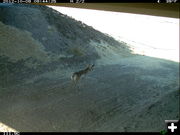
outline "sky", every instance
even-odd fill
[[[85,9],[71,8],[55,6],[48,6],[77,20],[81,21],[86,24],[98,30],[111,36],[120,41],[126,42],[132,48],[134,53],[139,54],[143,54],[149,56],[166,59],[174,61],[179,62],[179,19],[165,17],[161,17],[146,15],[135,14],[116,12]]]

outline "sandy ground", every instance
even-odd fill
[[[0,121],[5,124],[18,131],[100,131],[120,131],[124,132],[135,131],[158,131],[165,129],[165,125],[164,120],[171,119],[179,119],[178,110],[178,106],[179,102],[178,97],[179,82],[178,73],[178,63],[144,56],[134,56],[132,57],[124,58],[119,64],[97,65],[94,70],[83,78],[76,87],[72,83],[68,75],[62,77],[59,73],[53,76],[54,72],[47,73],[39,78],[35,78],[21,85],[15,87],[11,87],[5,90],[1,91],[0,100],[1,104],[0,105],[1,110],[0,113]]]

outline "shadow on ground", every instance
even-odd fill
[[[19,131],[123,131],[159,131],[164,129],[164,120],[169,119],[179,119],[178,110],[178,91],[179,87],[178,80],[178,63],[143,56],[135,56],[126,60],[131,59],[132,63],[129,61],[127,66],[125,62],[121,64],[101,66],[96,67],[93,72],[90,73],[82,79],[76,87],[73,86],[69,78],[57,79],[53,79],[45,76],[36,80],[3,90],[0,96],[0,103],[1,112],[0,110],[1,121],[13,128]],[[134,62],[137,58],[145,65],[138,64],[138,61]],[[152,61],[154,65],[151,67]]]

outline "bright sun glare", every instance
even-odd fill
[[[18,131],[12,128],[7,125],[3,124],[5,123],[0,122],[0,132],[16,132]]]
[[[85,9],[71,8],[62,7],[54,6],[48,6],[77,20],[79,20],[88,25],[98,30],[111,36],[120,41],[126,42],[130,46],[134,53],[139,54],[160,58],[166,59],[174,61],[179,62],[179,19],[170,18],[166,17],[161,17],[145,15],[134,14],[117,12],[103,11]]]

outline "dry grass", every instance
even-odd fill
[[[12,61],[16,61],[30,57],[34,58],[41,61],[41,62],[45,62],[48,61],[48,57],[45,51],[44,52],[44,47],[40,42],[36,40],[32,37],[31,33],[27,32],[28,31],[23,31],[14,27],[6,25],[1,22],[0,23],[0,29],[1,27],[0,34],[0,52],[1,54],[9,57]]]

